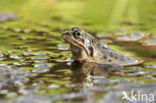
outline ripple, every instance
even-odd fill
[[[47,57],[32,57],[31,59],[33,60],[38,59],[50,59]]]
[[[0,22],[3,22],[11,20],[15,20],[19,19],[19,16],[17,14],[13,13],[4,13],[0,12]]]
[[[58,45],[59,48],[66,47],[64,44],[60,44],[62,45]]]
[[[5,55],[1,54],[0,53],[0,57],[3,57]]]
[[[154,79],[154,77],[150,75],[146,75],[146,76],[143,77],[145,78],[149,78]]]
[[[8,54],[9,52],[9,54],[14,52],[12,51],[7,51]]]
[[[97,37],[101,39],[108,38],[110,38],[110,34],[98,34]]]
[[[39,56],[43,56],[48,54],[46,53],[34,53],[34,55]]]
[[[31,73],[27,73],[29,74],[24,74],[28,77],[29,77],[33,78],[37,76],[37,74]]]
[[[154,73],[150,73],[153,74],[155,76],[156,76],[156,72],[152,72]]]
[[[122,41],[136,41],[141,39],[145,37],[145,34],[143,33],[133,33],[129,36],[117,37],[117,40]]]
[[[126,36],[128,34],[126,33],[117,33],[118,36]]]
[[[31,93],[31,95],[27,94],[26,96],[20,96],[16,101],[16,103],[53,103],[52,99],[53,101],[52,97],[51,97],[44,95],[36,95]],[[22,92],[22,94],[23,94],[23,93]]]
[[[27,34],[31,32],[32,31],[28,29],[24,29],[23,32]]]
[[[0,61],[3,61],[5,59],[1,58],[0,57]]]
[[[145,43],[143,43],[143,46],[156,46],[156,41],[145,41]]]
[[[58,48],[58,50],[62,51],[66,51],[70,49],[68,48]]]
[[[94,76],[91,78],[96,79],[103,79],[107,77],[103,76]]]
[[[36,64],[38,65],[34,65],[34,67],[42,68],[46,68],[53,67],[52,65],[48,64]]]
[[[69,87],[76,87],[76,84],[67,84],[64,86]]]
[[[127,30],[127,28],[120,28],[118,29],[122,32],[126,32]]]
[[[146,35],[143,33],[132,33],[131,36],[134,37],[138,38],[142,38]]]
[[[136,67],[131,69],[135,70],[140,70],[142,68],[140,67]]]
[[[12,64],[18,66],[24,66],[29,64],[27,63],[20,63],[16,62]]]
[[[64,60],[56,60],[56,62],[70,62],[74,61],[70,58],[68,58]]]
[[[139,60],[141,61],[137,60],[131,59],[128,61],[120,64],[126,66],[131,66],[140,64],[144,62],[143,60]]]
[[[19,33],[20,32],[23,30],[19,28],[15,28],[14,31],[15,32]]]
[[[101,80],[102,79],[98,80],[94,80],[93,82],[97,84],[106,84],[111,83],[111,80],[109,79],[105,79]]]
[[[7,66],[9,64],[0,64],[0,66]]]
[[[52,84],[47,87],[49,88],[60,88],[60,85],[54,84]]]
[[[69,50],[70,49],[65,46],[65,45],[61,44],[63,45],[58,45],[58,50],[65,51]]]
[[[47,55],[47,53],[21,53],[25,56],[42,56]]]
[[[46,61],[34,61],[34,63],[46,63]]]
[[[136,41],[140,39],[133,37],[123,36],[125,37],[117,37],[117,40],[122,41]]]
[[[152,38],[156,39],[156,35],[153,35]]]
[[[22,59],[22,57],[20,57],[17,55],[12,55],[14,56],[10,56],[10,58],[15,59]]]
[[[136,38],[125,36],[123,37],[117,37],[117,40],[122,41],[136,41],[138,39]]]
[[[139,76],[150,73],[151,72],[145,72],[141,71],[143,72],[130,73],[129,72],[128,76]]]
[[[28,37],[21,37],[18,39],[23,40],[28,40]]]
[[[128,79],[117,79],[113,80],[109,79],[97,79],[99,80],[94,80],[94,83],[99,84],[104,84],[117,83],[121,83],[130,82],[130,80]]]
[[[48,69],[38,69],[36,70],[32,70],[32,72],[36,73],[40,73],[38,74],[43,73],[47,73],[51,71]]]
[[[146,66],[146,68],[155,69],[156,69],[156,65],[148,65],[150,66]]]
[[[0,77],[1,75],[0,80],[0,89],[2,89],[5,85],[5,87],[12,88],[18,85],[23,85],[23,83],[27,83],[29,80],[30,79],[26,78],[25,77],[23,74],[28,72],[25,70],[21,70],[17,68],[9,67],[10,66],[6,67],[1,67],[0,70]]]

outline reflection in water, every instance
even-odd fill
[[[114,74],[118,72],[119,72],[122,67],[121,65],[113,64],[101,64],[86,62],[82,62],[82,63],[78,61],[74,61],[72,64],[72,69],[73,73],[72,76],[72,80],[70,80],[74,83],[79,84],[81,85],[81,83],[83,87],[92,87],[93,85],[93,78],[97,76],[106,76],[108,74]]]

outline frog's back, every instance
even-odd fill
[[[100,42],[94,42],[93,46],[95,51],[94,50],[93,60],[96,60],[94,61],[100,64],[122,64],[120,65],[128,64],[134,62],[135,62],[135,60],[127,57],[126,56],[119,53],[109,48],[105,45],[104,45]]]
[[[116,51],[110,49],[105,47],[104,47],[102,48],[101,49],[102,55],[101,56],[101,60],[103,63],[101,64],[118,64],[125,65],[133,63],[131,62],[135,62],[137,61],[128,57],[126,57],[126,56],[116,52]]]

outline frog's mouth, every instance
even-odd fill
[[[89,56],[90,52],[86,46],[81,42],[77,40],[73,37],[73,35],[68,32],[64,32],[62,35],[63,38],[65,42],[69,43],[69,44],[77,47],[81,49],[84,49],[87,55]]]

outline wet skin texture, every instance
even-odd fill
[[[66,31],[62,34],[63,40],[69,44],[70,44],[72,55],[72,59],[81,61],[85,61],[97,63],[102,64],[123,64],[123,63],[132,61],[133,60],[120,54],[108,48],[103,44],[99,41],[93,36],[92,35],[87,33],[83,30],[77,27],[73,27],[70,31]]]

